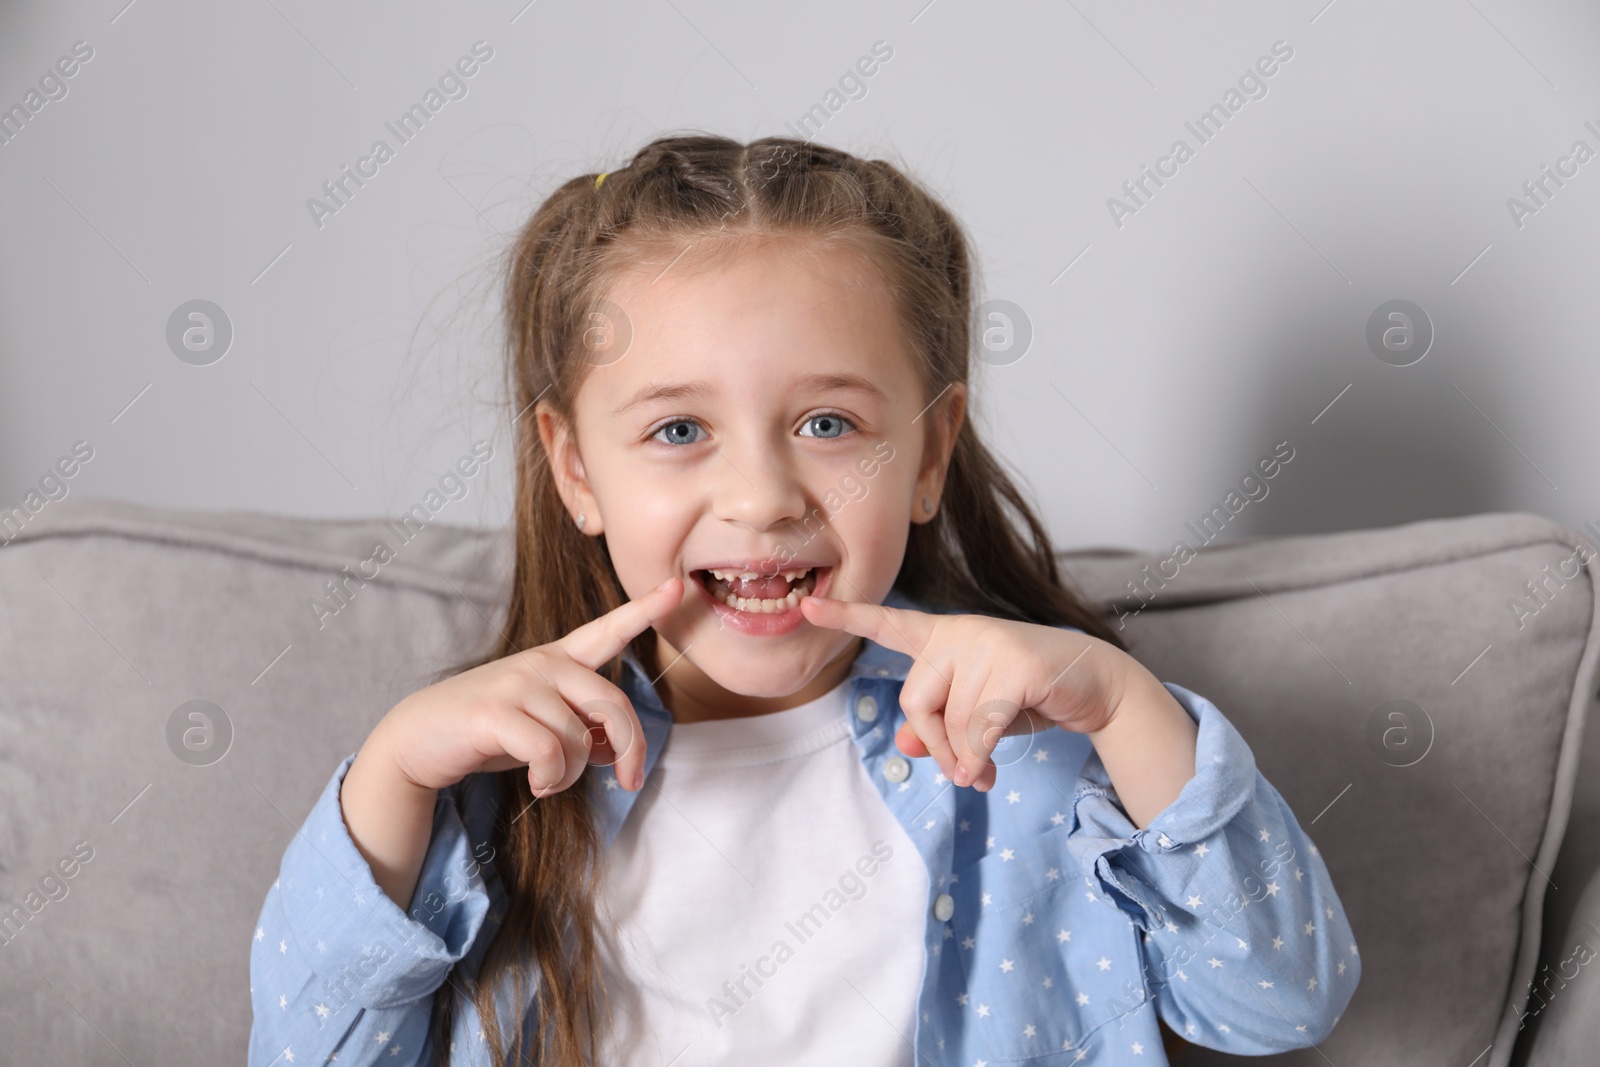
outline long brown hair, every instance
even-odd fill
[[[974,268],[965,232],[941,202],[894,165],[802,140],[772,136],[746,144],[708,134],[664,136],[644,146],[620,170],[572,178],[540,205],[507,254],[505,290],[508,394],[515,417],[515,562],[503,630],[488,649],[455,672],[553,641],[626,601],[603,536],[586,536],[574,526],[558,494],[531,408],[542,398],[568,419],[587,368],[583,338],[620,264],[647,247],[725,237],[783,234],[855,242],[884,274],[916,358],[926,400],[969,377]],[[572,787],[535,803],[524,770],[498,771],[499,808],[493,836],[493,866],[508,894],[507,910],[470,991],[451,978],[436,993],[431,1040],[445,1065],[456,996],[471,996],[481,1016],[493,1063],[588,1064],[600,1049],[606,997],[597,944],[595,906],[601,848],[591,768]],[[960,425],[936,517],[911,527],[896,589],[931,606],[1052,625],[1072,625],[1123,649],[1119,636],[1062,580],[1046,530],[1001,463],[983,446],[969,417]],[[519,1010],[534,987],[535,1047],[523,1049],[523,1019],[498,1019],[495,990],[506,982]],[[651,678],[658,674],[653,631],[646,630],[629,647]],[[599,672],[620,685],[623,665],[619,656]]]

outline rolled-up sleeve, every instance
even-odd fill
[[[429,844],[408,914],[380,889],[344,822],[338,794],[354,755],[343,760],[285,851],[278,877],[268,892],[253,937],[250,968],[253,1018],[248,1061],[253,1065],[324,1061],[336,1052],[342,1062],[422,1063],[433,995],[454,965],[470,951],[484,924],[491,900],[452,789],[440,792]]]
[[[1248,744],[1212,702],[1180,685],[1162,683],[1197,722],[1196,770],[1174,801],[1141,830],[1126,813],[1097,753],[1091,753],[1078,776],[1068,850],[1083,871],[1141,929],[1147,981],[1161,1018],[1188,1042],[1236,1054],[1265,1054],[1317,1044],[1332,1031],[1359,983],[1360,959],[1351,929],[1322,857],[1276,789],[1259,772]]]

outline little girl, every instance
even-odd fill
[[[253,936],[251,1064],[930,1064],[1159,1064],[1189,1043],[1246,1055],[1310,1046],[1329,1035],[1360,980],[1359,954],[1323,860],[1228,719],[1201,695],[1154,678],[1061,578],[1043,525],[966,416],[974,282],[966,236],[947,209],[893,165],[797,140],[673,136],[646,144],[623,169],[569,180],[535,212],[511,252],[505,289],[518,456],[514,568],[505,627],[490,650],[398,703],[338,768],[288,849]]]

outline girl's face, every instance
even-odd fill
[[[676,612],[655,627],[670,690],[691,697],[673,712],[680,720],[775,710],[818,697],[846,676],[860,644],[848,633],[814,627],[796,607],[800,590],[842,600],[881,603],[901,567],[911,523],[931,520],[924,497],[938,510],[946,465],[964,409],[965,387],[954,385],[937,398],[926,396],[882,278],[860,251],[779,238],[746,241],[730,259],[663,258],[629,270],[607,294],[616,317],[612,348],[598,347],[575,401],[575,432],[541,401],[539,426],[568,510],[585,515],[584,533],[605,536],[613,565],[630,599],[640,597],[673,575],[685,580],[685,597]]]

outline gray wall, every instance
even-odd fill
[[[820,129],[818,140],[901,161],[949,199],[980,247],[987,295],[1020,305],[1034,331],[1027,354],[981,368],[977,417],[1039,495],[1059,543],[1169,546],[1283,441],[1295,455],[1229,525],[1228,537],[1333,530],[1498,509],[1529,509],[1575,525],[1600,517],[1592,339],[1600,161],[1587,162],[1519,220],[1507,202],[1582,142],[1600,152],[1600,8],[1577,0],[1386,3],[1358,0],[1191,5],[934,3],[755,5],[696,1],[318,5],[304,0],[0,5],[0,108],[54,93],[0,149],[0,509],[18,504],[80,439],[94,454],[66,484],[70,492],[176,506],[345,517],[406,510],[479,438],[496,442],[496,461],[441,518],[467,524],[504,522],[510,493],[492,270],[508,233],[560,179],[617,164],[656,132],[691,127],[748,139],[785,130],[881,39],[894,54]],[[1424,358],[1406,367],[1380,361],[1365,336],[1373,312],[1395,298],[1421,306],[1436,333]],[[168,319],[195,298],[223,308],[235,334],[224,358],[203,367],[179,360],[168,343]],[[481,39],[494,53],[407,145],[384,129]],[[337,214],[314,220],[306,202],[382,137],[397,151]],[[1189,128],[1281,40],[1294,54],[1240,94],[1224,127],[1203,143]],[[1138,205],[1121,190],[1183,139],[1194,154]],[[59,84],[46,76],[82,40],[94,54]],[[1109,198],[1137,209],[1115,219]]]

